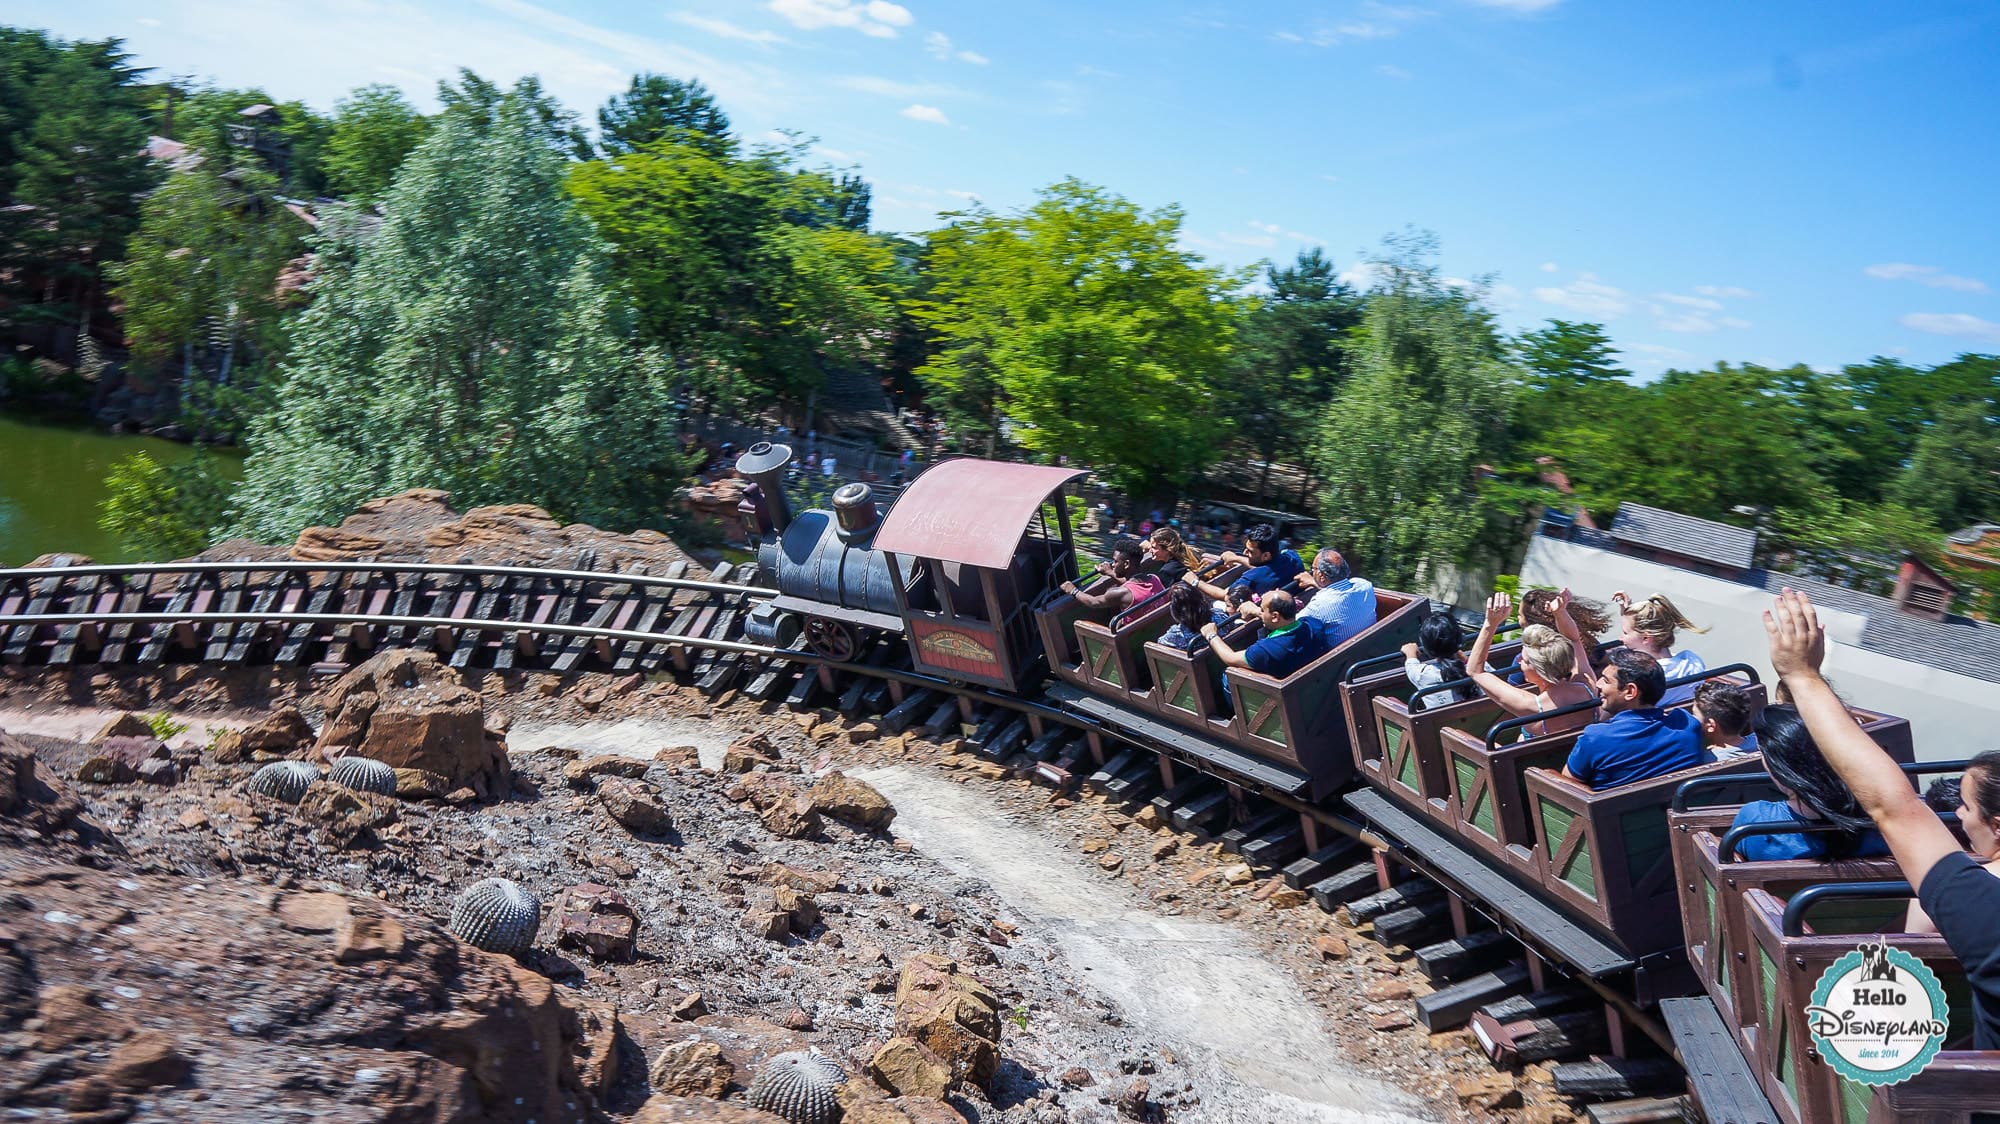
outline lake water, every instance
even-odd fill
[[[42,554],[54,552],[82,553],[102,562],[139,561],[97,526],[100,506],[106,497],[104,478],[113,463],[143,451],[163,464],[184,461],[193,455],[192,447],[152,437],[109,434],[89,429],[69,428],[0,417],[0,566],[19,566]]]

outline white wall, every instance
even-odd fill
[[[1682,633],[1676,645],[1699,652],[1710,666],[1744,662],[1757,668],[1767,683],[1772,679],[1761,615],[1774,598],[1763,590],[1579,544],[1535,536],[1519,575],[1523,586],[1567,586],[1577,593],[1609,602],[1611,592],[1623,588],[1636,600],[1657,592],[1667,594],[1690,620],[1711,630],[1705,634]],[[2000,749],[2000,685],[1861,649],[1858,644],[1868,616],[1821,607],[1819,613],[1830,640],[1825,672],[1836,689],[1853,704],[1909,718],[1919,760],[1968,757],[1985,749]]]

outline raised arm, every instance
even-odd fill
[[[1571,644],[1574,666],[1572,680],[1588,685],[1594,677],[1589,645],[1583,637],[1580,628],[1569,612],[1572,594],[1566,586],[1559,594],[1553,605],[1555,628]]]
[[[1512,614],[1512,604],[1509,595],[1503,592],[1495,592],[1489,599],[1481,629],[1468,654],[1467,665],[1471,678],[1484,694],[1514,716],[1521,717],[1536,713],[1539,708],[1539,695],[1510,683],[1488,669],[1488,657],[1496,631]]]
[[[1908,882],[1919,887],[1935,862],[1960,850],[1956,839],[1918,795],[1894,760],[1859,726],[1819,672],[1825,651],[1825,635],[1809,598],[1786,587],[1764,616],[1772,663],[1827,763],[1843,780],[1882,833]]]
[[[1225,668],[1247,669],[1249,665],[1245,654],[1231,646],[1222,635],[1218,626],[1211,622],[1202,626],[1201,634],[1208,639],[1210,651]]]
[[[1132,595],[1130,590],[1121,583],[1115,584],[1101,594],[1093,594],[1083,589],[1073,582],[1065,581],[1061,587],[1063,591],[1075,597],[1078,602],[1089,608],[1096,609],[1109,606],[1115,611],[1120,611],[1129,605]]]

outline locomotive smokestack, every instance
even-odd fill
[[[739,475],[757,485],[761,492],[771,524],[778,534],[782,534],[792,520],[783,485],[785,468],[792,460],[792,451],[788,446],[759,441],[738,458],[735,468]]]
[[[854,482],[845,485],[835,491],[832,497],[832,504],[842,539],[850,541],[872,533],[881,518],[874,503],[872,488],[867,483]]]

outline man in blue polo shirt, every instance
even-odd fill
[[[1279,679],[1288,677],[1319,656],[1330,650],[1319,627],[1299,620],[1296,600],[1282,589],[1266,593],[1259,604],[1265,635],[1239,652],[1223,638],[1217,625],[1210,623],[1202,628],[1212,651],[1225,668],[1244,669]],[[1225,694],[1228,685],[1225,675]]]
[[[1606,789],[1689,768],[1713,760],[1704,747],[1700,723],[1686,710],[1662,710],[1658,704],[1665,691],[1665,675],[1658,661],[1644,652],[1622,647],[1614,651],[1596,684],[1606,720],[1587,726],[1577,738],[1562,775],[1593,789]]]
[[[1245,565],[1251,567],[1232,584],[1245,585],[1253,598],[1290,583],[1305,569],[1297,552],[1287,548],[1281,549],[1278,531],[1269,523],[1259,523],[1245,531],[1245,552],[1240,554],[1232,551],[1222,553],[1219,560],[1234,565]],[[1221,600],[1227,597],[1224,588],[1210,583],[1201,582],[1190,572],[1185,579],[1199,586],[1211,598]],[[1247,609],[1243,614],[1245,619],[1256,619]]]

